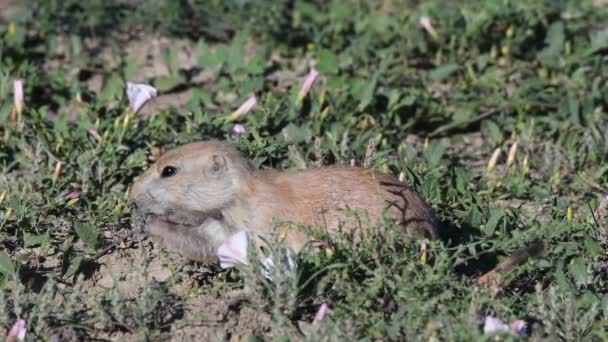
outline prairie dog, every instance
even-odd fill
[[[437,221],[432,209],[417,192],[412,190],[393,176],[356,167],[326,167],[293,172],[263,171],[255,169],[236,149],[217,141],[208,141],[188,144],[165,153],[132,186],[130,197],[136,208],[135,217],[141,218],[147,232],[162,241],[166,247],[188,258],[201,261],[210,261],[214,259],[217,248],[232,234],[245,229],[261,236],[271,232],[273,219],[336,230],[342,222],[349,220],[342,209],[350,208],[366,214],[372,224],[388,214],[398,222],[395,228],[408,235],[420,235],[432,240],[437,238]],[[286,239],[287,245],[298,251],[306,242],[306,236],[298,230],[289,230]]]

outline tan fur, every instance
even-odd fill
[[[344,213],[344,209],[354,209],[367,215],[373,225],[386,213],[398,221],[398,229],[407,235],[421,234],[432,240],[437,237],[436,221],[431,207],[415,192],[392,176],[356,167],[332,167],[312,169],[296,172],[258,171],[234,149],[216,140],[189,144],[167,152],[136,181],[131,190],[131,198],[137,209],[137,215],[143,219],[147,231],[164,242],[166,246],[187,257],[198,260],[206,260],[213,257],[218,246],[230,235],[240,230],[247,229],[257,234],[265,235],[271,232],[273,218],[333,230],[345,223],[347,227],[355,227],[354,220]],[[306,242],[306,235],[296,230],[290,230],[286,240],[290,246],[298,251]],[[178,170],[172,177],[162,178],[161,173],[166,166],[174,166]],[[361,224],[363,229],[370,224]]]

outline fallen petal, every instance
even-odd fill
[[[224,269],[231,268],[241,264],[248,265],[247,258],[248,234],[246,231],[241,231],[229,237],[218,249],[217,253],[220,263],[220,267]]]
[[[132,111],[136,113],[150,100],[157,96],[157,90],[153,87],[149,85],[129,82],[127,82],[127,96],[129,101],[129,105]]]
[[[73,191],[67,194],[63,197],[64,201],[68,201],[74,199],[79,198],[81,193],[78,191]]]

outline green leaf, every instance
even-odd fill
[[[77,272],[81,265],[82,261],[82,257],[80,256],[74,256],[72,257],[67,259],[64,263],[64,269],[63,278],[66,279],[72,276]]]
[[[175,47],[169,47],[164,50],[163,56],[164,62],[166,66],[169,71],[170,75],[177,75],[179,72],[179,67],[177,59],[177,53]]]
[[[48,233],[37,235],[24,232],[23,237],[24,243],[24,247],[29,248],[47,244],[49,239]]]
[[[450,64],[446,64],[438,67],[429,73],[429,76],[430,80],[438,82],[443,80],[451,75],[459,69],[459,65],[452,63]]]
[[[227,53],[225,48],[220,46],[216,47],[213,52],[206,44],[200,44],[198,51],[198,60],[199,64],[205,67],[214,67],[222,64],[226,62],[227,58]]]
[[[584,259],[579,257],[574,259],[570,264],[568,268],[569,269],[569,273],[577,286],[588,284],[589,279],[588,278],[588,272],[586,263]]]
[[[593,238],[586,234],[585,236],[584,243],[585,248],[590,257],[594,258],[600,255],[602,251],[602,249],[599,243],[593,239]]]
[[[16,276],[16,269],[10,257],[6,252],[2,251],[0,251],[0,273],[4,274],[6,276],[10,277],[14,279]]]
[[[358,110],[361,111],[365,109],[372,101],[374,98],[376,87],[377,85],[378,75],[374,75],[371,80],[367,82],[367,86],[364,88],[363,93],[361,97],[361,100],[358,106]]]
[[[228,67],[232,71],[230,72],[235,72],[238,68],[242,67],[244,63],[244,59],[246,38],[245,34],[241,33],[237,34],[233,39],[230,48],[226,62]]]
[[[336,55],[330,50],[324,49],[319,54],[319,62],[315,68],[321,73],[334,75],[338,73],[339,69],[338,59]]]
[[[444,154],[445,150],[445,146],[439,142],[438,141],[434,141],[425,151],[424,149],[424,155],[429,164],[434,167],[438,166]]]
[[[184,79],[180,76],[161,76],[154,81],[154,87],[160,92],[167,92],[173,89],[184,82]]]
[[[79,238],[88,246],[94,248],[96,247],[98,242],[99,236],[96,226],[91,223],[85,222],[87,223],[77,223],[74,228]]]
[[[554,23],[549,27],[545,41],[547,47],[540,51],[538,55],[539,59],[545,64],[551,65],[556,63],[556,59],[559,57],[563,50],[565,39],[564,24],[560,21]]]
[[[125,78],[129,80],[131,79],[135,79],[137,76],[138,72],[139,72],[137,63],[136,63],[132,60],[128,60],[124,66],[123,69],[123,73]]]
[[[597,51],[608,47],[608,29],[603,29],[603,30],[596,32],[591,35],[591,43],[592,51],[595,52]]]
[[[126,86],[120,76],[113,72],[106,81],[104,86],[100,95],[100,101],[105,102],[122,98],[123,92]]]
[[[308,127],[299,127],[291,123],[282,130],[282,134],[286,141],[290,143],[297,143],[306,141],[310,139],[312,133]]]
[[[82,44],[79,36],[75,35],[71,35],[70,38],[71,51],[73,56],[78,56],[82,51]]]
[[[265,61],[264,57],[262,53],[258,53],[251,59],[247,65],[247,72],[253,75],[259,75],[263,73],[264,71],[264,61]]]
[[[489,137],[496,143],[501,143],[503,140],[503,135],[500,128],[499,127],[494,121],[490,120],[484,120],[482,126],[482,130],[483,134]]]
[[[488,236],[489,237],[493,235],[501,219],[504,215],[502,211],[493,209],[490,212],[490,217],[485,225],[484,231],[487,237]]]

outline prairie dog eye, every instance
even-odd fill
[[[176,174],[177,170],[174,166],[167,166],[165,167],[164,167],[161,173],[161,178],[167,178],[172,176]]]

